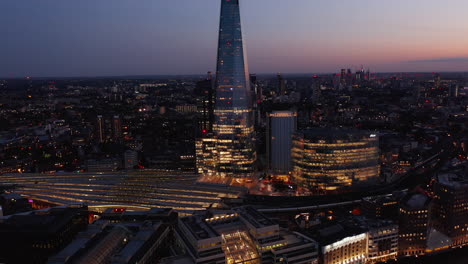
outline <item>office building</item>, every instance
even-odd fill
[[[277,93],[275,93],[279,96],[287,94],[286,93],[286,82],[281,73],[278,73],[277,76],[278,82],[278,86]]]
[[[432,201],[431,220],[430,218],[431,228],[441,233],[450,239],[453,247],[463,246],[468,244],[468,177],[465,172],[453,173],[443,173],[436,176],[433,186],[434,193],[434,197]]]
[[[340,89],[344,89],[345,88],[347,84],[346,81],[347,83],[346,73],[346,69],[341,69],[340,76]]]
[[[322,99],[321,84],[320,77],[316,75],[314,75],[312,81],[312,103],[316,104],[320,104]]]
[[[309,189],[312,193],[321,193],[341,191],[355,187],[366,186],[370,184],[378,182],[380,173],[378,139],[377,135],[369,132],[361,131],[352,131],[332,129],[323,129],[321,128],[299,131],[293,135],[293,147],[292,151],[293,169],[293,179],[298,186]]]
[[[168,253],[173,241],[173,228],[170,222],[164,219],[172,219],[167,217],[168,213],[171,214],[171,209],[152,209],[148,211],[140,211],[126,212],[118,208],[106,211],[100,219],[96,221],[83,232],[78,234],[74,240],[61,251],[50,258],[47,263],[52,264],[93,263],[130,264],[146,264],[155,263]],[[177,218],[177,213],[172,213],[176,215],[171,218]],[[158,217],[161,213],[162,217]]]
[[[200,116],[199,123],[199,130],[197,134],[200,136],[205,136],[206,133],[211,133],[213,128],[214,116],[214,99],[213,84],[213,80],[211,72],[208,72],[206,79],[197,82],[196,85],[195,92],[194,90],[195,95],[199,97],[197,104],[198,112]]]
[[[398,246],[399,232],[398,225],[390,221],[382,220],[367,220],[368,236],[368,254],[367,263],[379,263],[387,261],[392,259],[396,259],[398,254]]]
[[[87,171],[92,172],[106,172],[115,171],[120,168],[122,167],[122,162],[120,158],[106,158],[102,159],[92,159],[86,160],[86,167]]]
[[[434,84],[435,88],[438,88],[436,89],[440,88],[442,80],[441,79],[441,75],[438,73],[437,72],[434,76]]]
[[[361,207],[364,215],[369,218],[384,219],[397,220],[398,218],[399,206],[398,199],[395,195],[387,196],[370,197],[366,197],[362,199]]]
[[[221,0],[221,14],[219,36],[216,81],[215,80],[216,94],[214,117],[213,137],[215,141],[215,147],[213,152],[214,170],[200,169],[208,172],[203,175],[201,181],[242,185],[250,180],[253,175],[256,158],[254,135],[254,124],[251,97],[250,83],[241,27],[239,0]],[[202,159],[198,166],[205,166]]]
[[[198,107],[195,105],[177,105],[175,111],[182,114],[189,114],[196,113],[198,111]]]
[[[127,169],[132,169],[136,166],[138,165],[138,152],[132,150],[128,150],[124,152],[124,168]]]
[[[197,138],[195,144],[197,173],[203,176],[200,180],[201,181],[217,180],[216,173],[217,156],[216,155],[216,143],[217,141],[213,134],[208,132],[203,136]]]
[[[112,127],[113,137],[114,141],[118,141],[121,140],[122,136],[122,124],[120,116],[116,115],[114,115],[112,121]]]
[[[177,230],[178,243],[194,263],[216,263],[223,264],[246,263],[276,263],[313,264],[318,263],[318,247],[316,241],[300,233],[281,231],[277,224],[251,207],[234,208],[232,211],[213,213],[207,216],[197,215],[180,218]]]
[[[259,129],[262,125],[262,112],[260,106],[260,105],[263,101],[263,90],[262,85],[258,83],[256,74],[250,74],[250,77],[252,98],[254,98],[253,102],[254,120],[254,127],[256,131],[257,132],[258,132],[258,127]],[[258,140],[256,144],[259,144]],[[257,138],[258,138],[258,134],[257,134]]]
[[[355,80],[357,84],[360,84],[365,78],[365,74],[366,74],[364,69],[362,66],[361,69],[357,71],[356,70],[355,76]]]
[[[453,98],[457,98],[459,95],[459,85],[457,84],[453,84],[449,86],[449,97]]]
[[[362,264],[366,263],[368,248],[368,235],[365,229],[353,226],[349,226],[341,223],[326,223],[314,227],[314,228],[304,231],[305,235],[311,237],[319,243],[320,247],[320,263],[327,264],[340,264],[344,263],[357,264]]]
[[[70,206],[52,208],[7,216],[0,218],[0,234],[2,238],[0,241],[0,263],[45,263],[49,257],[65,247],[73,238],[77,233],[85,229],[88,224],[88,209],[86,205],[77,204]]]
[[[297,112],[293,111],[275,111],[269,114],[267,134],[268,146],[267,144],[268,150],[267,151],[269,159],[270,170],[274,173],[287,174],[290,172],[292,167],[291,162],[292,136],[296,131],[297,127]]]
[[[425,254],[427,246],[428,227],[429,215],[430,198],[424,194],[418,193],[411,193],[404,197],[400,204],[399,221],[399,255],[404,256],[408,256],[421,255]]]
[[[250,74],[250,80],[252,87],[252,91],[254,92],[255,96],[255,100],[254,100],[256,104],[261,103],[263,100],[263,92],[262,85],[259,84],[257,80],[257,75],[255,74]]]
[[[105,130],[105,121],[102,115],[98,115],[97,118],[96,123],[96,127],[95,134],[96,132],[96,137],[99,143],[103,143],[106,139]]]

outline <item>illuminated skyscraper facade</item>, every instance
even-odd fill
[[[256,155],[254,148],[254,127],[250,85],[247,63],[243,45],[240,16],[239,0],[222,0],[218,49],[217,70],[215,86],[216,92],[213,134],[215,146],[212,161],[208,161],[213,169],[203,169],[205,181],[242,184],[245,180],[250,178],[253,174]]]
[[[275,173],[279,173],[288,174],[291,170],[291,158],[292,138],[292,134],[297,130],[297,112],[293,111],[275,111],[269,114],[267,134],[268,133],[267,153],[269,160],[270,170]]]
[[[321,129],[317,128],[298,132],[293,135],[293,146],[292,150],[293,170],[293,177],[298,186],[309,189],[314,192],[337,192],[354,187],[366,186],[378,182],[380,173],[378,140],[378,136],[364,131],[352,131],[329,129]]]

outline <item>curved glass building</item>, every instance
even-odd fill
[[[311,129],[293,134],[293,147],[292,151],[293,169],[293,177],[298,186],[309,189],[311,192],[320,193],[324,193],[332,191],[338,191],[352,187],[372,184],[378,182],[380,173],[378,140],[378,136],[369,132],[361,131],[350,131],[331,129]]]

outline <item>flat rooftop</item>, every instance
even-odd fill
[[[461,188],[467,188],[468,186],[468,175],[465,175],[453,173],[445,173],[437,176],[438,182],[446,186],[451,187],[456,189]]]
[[[249,206],[245,206],[243,207],[235,208],[234,211],[256,228],[261,228],[263,227],[276,225],[276,223],[270,219],[268,218],[263,214],[254,209],[253,207]]]

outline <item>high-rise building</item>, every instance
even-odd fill
[[[293,177],[298,186],[306,188],[314,192],[322,193],[332,191],[340,191],[344,189],[376,183],[379,179],[380,171],[379,158],[378,135],[364,131],[352,131],[332,129],[308,129],[310,130],[299,131],[293,135],[293,147],[292,151],[293,169]]]
[[[430,199],[428,196],[418,193],[407,194],[400,203],[399,221],[399,255],[404,256],[408,256],[421,255],[425,254],[427,246],[427,236]]]
[[[452,242],[452,246],[463,246],[468,244],[468,176],[462,172],[458,173],[444,173],[437,176],[433,185],[434,191],[434,197],[432,202],[431,219],[431,227],[448,237]]]
[[[115,141],[117,141],[121,139],[122,135],[122,123],[120,117],[121,116],[115,115],[113,118],[112,123],[113,133],[113,137]]]
[[[366,73],[365,79],[370,80],[371,79],[371,75],[370,70],[369,68]]]
[[[414,99],[417,104],[421,98],[421,96],[424,96],[424,87],[420,86],[421,85],[417,85],[413,88],[414,90],[413,91]]]
[[[281,95],[279,96],[286,94],[286,82],[284,78],[282,77],[281,73],[278,73],[277,77],[278,79],[278,86],[277,95]]]
[[[199,98],[197,105],[198,111],[200,115],[199,125],[199,129],[198,134],[200,134],[200,132],[202,136],[207,133],[212,132],[214,119],[214,103],[213,82],[211,72],[208,72],[207,79],[197,82],[195,90],[195,93]]]
[[[459,85],[455,84],[452,84],[449,88],[449,97],[453,98],[457,98],[459,95]]]
[[[312,101],[315,105],[316,104],[320,103],[322,95],[321,90],[321,86],[320,77],[316,75],[313,76],[312,87]]]
[[[291,162],[292,134],[297,130],[297,113],[293,111],[275,111],[269,114],[268,131],[268,151],[269,163],[271,171],[277,173],[289,173],[292,167]]]
[[[346,69],[341,69],[339,85],[339,89],[342,90],[340,89],[345,89],[349,83],[346,81],[348,81]]]
[[[357,84],[360,84],[365,78],[366,73],[363,67],[361,67],[361,69],[357,71],[356,70],[355,76],[355,80]]]
[[[256,74],[250,74],[250,80],[252,87],[252,89],[255,95],[256,103],[259,103],[263,101],[263,91],[262,86],[258,83]]]
[[[96,131],[96,137],[99,143],[103,143],[105,140],[105,121],[102,115],[98,115],[97,117],[97,121],[96,126],[97,124]]]
[[[441,84],[441,75],[437,73],[434,76],[434,84],[435,88],[440,88]]]
[[[203,174],[202,181],[235,184],[241,185],[253,175],[256,156],[254,138],[254,127],[250,83],[247,64],[247,60],[245,55],[241,27],[239,0],[222,0],[218,49],[216,83],[215,81],[216,93],[213,134],[215,146],[213,152],[214,169]],[[204,166],[202,160],[200,165]]]

